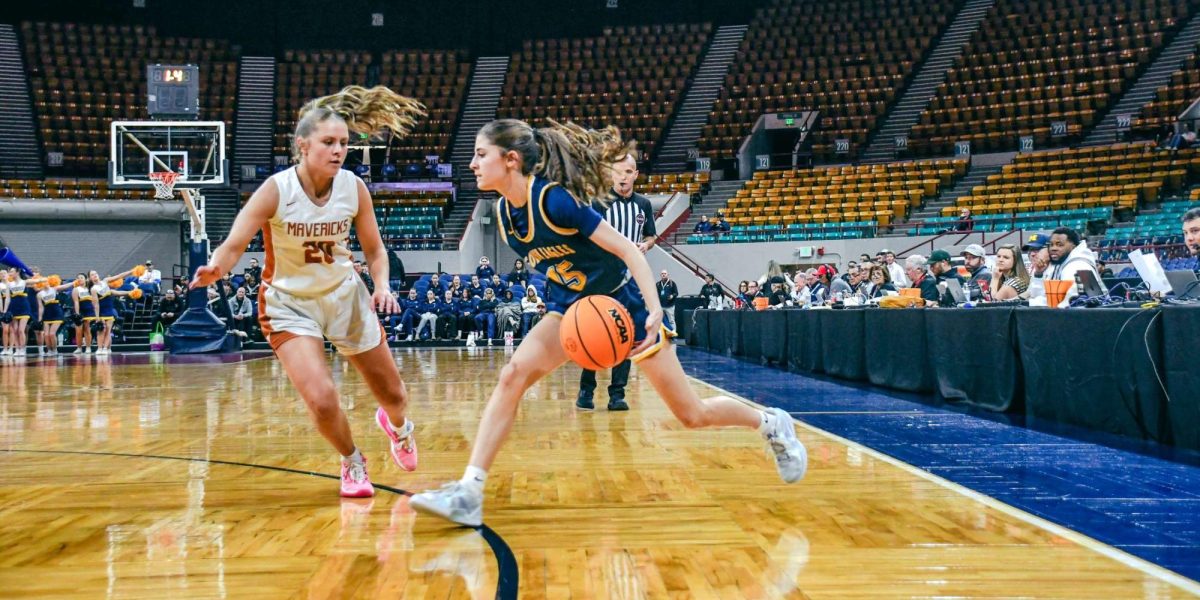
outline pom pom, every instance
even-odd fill
[[[137,300],[141,299],[143,295],[143,291],[139,288],[135,288],[129,292],[128,296],[133,300]]]
[[[52,275],[48,278],[48,282],[51,287],[56,287],[62,284],[61,277],[56,274]]]
[[[146,270],[145,266],[139,264],[132,269],[132,275],[136,277],[140,277],[145,274]]]

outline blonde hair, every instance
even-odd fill
[[[369,88],[352,84],[333,94],[313,99],[306,103],[300,110],[295,133],[295,139],[309,136],[319,124],[333,118],[343,120],[351,132],[371,136],[390,130],[393,136],[407,136],[419,117],[427,115],[424,105],[415,99],[403,96],[382,85]],[[293,140],[293,158],[300,160],[299,145]]]
[[[580,205],[589,205],[593,200],[607,205],[608,191],[612,186],[611,175],[612,165],[633,153],[635,145],[632,141],[623,141],[619,131],[614,125],[597,130],[585,128],[572,122],[560,123],[551,119],[548,127],[535,128],[523,121],[512,119],[502,119],[488,123],[479,133],[505,152],[514,151],[522,158],[521,171],[523,175],[534,174],[559,184],[571,194]]]

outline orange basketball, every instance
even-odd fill
[[[586,297],[569,307],[562,320],[559,335],[561,344],[570,359],[587,370],[601,370],[614,367],[626,359],[633,346],[635,334],[634,323],[627,309],[610,296],[595,295]]]

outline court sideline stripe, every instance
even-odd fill
[[[919,468],[875,449],[801,421],[793,417],[794,421],[808,431],[823,436],[894,466],[906,472],[931,482],[1005,514],[1075,543],[1149,576],[1157,578],[1186,592],[1200,596],[1200,583],[1153,563],[1083,534],[1035,515],[964,486]],[[688,375],[691,379],[756,408],[765,409],[765,405],[698,378]]]
[[[485,524],[476,528],[492,550],[497,562],[498,576],[495,598],[499,600],[514,600],[518,599],[519,581],[519,572],[515,557],[511,549],[500,535]],[[221,465],[254,468],[340,480],[340,477],[325,473],[276,466],[202,458],[111,452],[49,450],[4,449],[5,453],[20,453],[101,456],[199,462]],[[412,493],[396,487],[373,483],[373,487],[399,495],[412,497]]]

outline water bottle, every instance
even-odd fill
[[[505,332],[504,337],[504,343],[505,347],[513,347],[513,333],[511,330]]]

